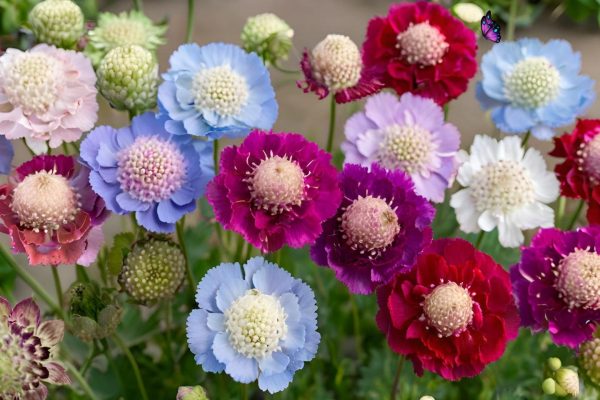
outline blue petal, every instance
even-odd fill
[[[10,141],[5,138],[4,136],[0,136],[0,174],[6,175],[10,174],[12,160],[14,156],[14,150]]]
[[[177,90],[175,84],[171,82],[163,82],[159,87],[158,91],[159,107],[166,111],[170,118],[180,121],[192,117],[198,113],[193,107],[187,108],[183,108],[181,104],[177,101],[176,92]]]
[[[193,309],[187,319],[186,328],[188,344],[190,351],[196,355],[200,355],[208,352],[212,352],[212,345],[215,333],[210,330],[208,326],[208,318],[209,314],[205,310]]]
[[[505,103],[494,99],[488,95],[483,87],[482,82],[478,82],[476,86],[476,97],[481,106],[483,110],[488,110],[492,108],[504,105]]]
[[[254,274],[252,280],[255,288],[265,294],[274,295],[280,295],[283,293],[290,291],[294,283],[294,278],[286,271],[272,264],[267,264]]]
[[[138,223],[146,229],[152,232],[161,233],[172,233],[175,229],[175,224],[161,221],[157,214],[157,205],[153,204],[151,207],[144,211],[136,211],[136,219]]]
[[[229,342],[228,335],[225,333],[218,333],[215,337],[212,348],[216,359],[225,365],[225,372],[227,373],[235,380],[242,383],[250,383],[258,378],[259,372],[257,363],[254,359],[246,357],[242,355],[232,348]]]
[[[548,140],[552,139],[553,136],[554,138],[555,132],[550,127],[540,124],[541,125],[537,125],[531,129],[531,132],[534,137],[540,140]]]
[[[99,166],[104,167],[117,167],[117,162],[116,155],[113,149],[109,147],[106,143],[101,143],[96,158]]]
[[[283,390],[288,387],[291,382],[293,378],[293,374],[287,370],[279,374],[270,375],[262,374],[259,376],[258,383],[260,390],[267,391],[272,394]]]
[[[121,192],[119,185],[110,184],[105,181],[97,171],[92,170],[89,177],[90,183],[94,192],[98,194],[105,202],[108,209],[113,212],[122,215],[128,213],[120,207],[116,200],[116,196]]]
[[[133,198],[127,192],[122,192],[116,196],[116,200],[120,207],[124,210],[129,212],[140,211],[144,211],[150,209],[150,203],[143,202]]]
[[[198,285],[195,298],[199,307],[207,309],[208,311],[215,312],[219,311],[216,301],[216,293],[219,288],[224,282],[235,281],[243,281],[243,279],[239,263],[222,263],[208,271]]]
[[[147,112],[133,118],[131,124],[131,128],[133,135],[138,136],[147,136],[154,135],[164,137],[170,137],[169,133],[165,130],[164,125],[164,119],[161,120],[157,119],[155,114],[151,112]]]
[[[303,325],[299,324],[294,324],[296,325],[288,326],[288,330],[286,335],[282,342],[282,348],[286,351],[295,351],[304,347],[306,334],[306,329]]]
[[[294,293],[288,292],[279,297],[279,301],[281,305],[284,309],[286,313],[287,317],[286,322],[290,325],[297,323],[300,319],[300,309],[299,302],[297,297]]]
[[[171,223],[175,223],[185,215],[188,211],[186,207],[179,206],[173,202],[169,199],[167,199],[160,202],[157,207],[157,213],[160,220],[164,222]],[[192,210],[195,209],[195,202],[187,203],[191,206]]]
[[[111,143],[116,133],[115,129],[109,126],[100,126],[91,131],[81,143],[80,148],[80,157],[91,169],[97,169],[99,165],[96,159],[101,143]]]
[[[179,47],[171,56],[169,60],[170,70],[180,70],[195,71],[199,69],[202,58],[202,51],[199,45],[195,43],[189,44],[184,44]]]
[[[249,288],[249,286],[245,281],[241,280],[232,280],[230,281],[222,282],[218,289],[216,293],[216,303],[220,311],[225,312],[235,300],[242,296],[246,293]]]
[[[204,136],[210,129],[210,127],[204,120],[200,115],[193,115],[183,120],[183,125],[187,133],[191,135],[200,136]]]
[[[207,319],[207,325],[212,331],[219,332],[225,331],[225,321],[224,314],[218,313],[209,313]]]
[[[174,135],[186,135],[188,134],[184,127],[183,123],[181,121],[171,120],[167,120],[165,124],[165,129],[170,133]]]
[[[253,257],[246,262],[243,267],[245,280],[249,285],[252,281],[253,277],[256,272],[268,264],[275,266],[276,265],[269,262],[262,257]]]
[[[286,370],[290,362],[290,359],[285,353],[277,351],[279,352],[274,352],[269,355],[262,358],[263,359],[258,359],[258,365],[260,369],[261,374],[271,375],[280,373]]]

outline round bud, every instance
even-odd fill
[[[255,52],[261,57],[266,65],[277,64],[278,61],[287,59],[292,45],[292,40],[294,32],[286,22],[274,14],[270,13],[266,13],[249,18],[243,28],[241,36],[243,47],[247,52]]]
[[[84,33],[84,18],[83,13],[79,6],[70,0],[46,0],[37,4],[31,11],[29,15],[29,24],[38,41],[64,48],[72,48]]]

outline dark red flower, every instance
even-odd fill
[[[505,350],[507,341],[517,337],[519,318],[513,297],[508,273],[489,256],[477,250],[467,241],[460,239],[442,239],[435,241],[419,258],[414,268],[408,273],[398,274],[392,282],[378,289],[379,311],[377,315],[377,323],[380,330],[384,332],[391,349],[411,360],[416,373],[421,376],[424,369],[434,372],[449,380],[457,380],[478,375],[486,365],[500,358]]]
[[[431,98],[441,105],[457,97],[467,90],[468,82],[475,74],[477,70],[476,54],[477,47],[475,34],[441,5],[424,1],[413,3],[392,4],[386,17],[376,17],[369,22],[366,39],[363,45],[363,61],[365,68],[382,72],[385,76],[386,84],[400,94],[408,92]]]

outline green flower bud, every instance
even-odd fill
[[[600,386],[600,339],[595,338],[586,342],[585,342],[580,346],[579,353],[579,357],[580,365],[593,383]]]
[[[564,390],[568,394],[574,396],[578,396],[580,391],[579,382],[579,378],[577,373],[574,369],[568,368],[560,368],[556,373],[555,378],[558,386]]]
[[[137,45],[127,45],[110,50],[102,61],[97,71],[98,79],[98,87],[101,93],[110,103],[113,107],[119,110],[127,110],[134,114],[138,114],[155,107],[157,99],[157,89],[159,80],[158,65],[154,56],[149,50]]]
[[[547,364],[549,368],[553,371],[556,371],[561,368],[562,364],[560,359],[555,357],[552,357],[547,360]]]
[[[208,400],[206,392],[201,386],[197,386],[193,387],[186,386],[184,387],[179,387],[177,395],[176,400]]]
[[[119,281],[124,291],[128,293],[135,302],[148,305],[163,299],[171,298],[177,292],[183,281],[186,269],[184,255],[178,245],[167,239],[152,238],[136,243],[126,257],[124,263],[123,268],[119,277]]]
[[[435,398],[431,396],[427,395],[423,396],[418,400],[435,400]]]
[[[287,59],[292,45],[292,40],[294,32],[286,22],[274,14],[266,13],[249,18],[244,26],[241,34],[241,38],[244,49],[248,52],[255,52],[261,57],[266,65],[276,64],[278,61]]]
[[[72,48],[84,33],[84,17],[82,11],[79,6],[70,0],[46,0],[37,4],[31,11],[29,15],[29,24],[38,41],[64,48]]]
[[[88,341],[105,338],[111,335],[115,331],[121,320],[122,314],[122,310],[117,304],[113,304],[113,300],[108,290],[104,289],[100,289],[93,283],[85,283],[75,282],[70,288],[67,294],[69,305],[69,314],[71,318],[70,331],[81,340]]]
[[[542,389],[544,393],[548,395],[551,395],[555,394],[556,390],[556,384],[555,380],[551,378],[548,378],[543,381],[542,385]]]
[[[482,17],[485,15],[484,9],[477,4],[473,3],[468,3],[460,2],[451,7],[452,14],[464,22],[467,26],[473,30],[479,30]]]

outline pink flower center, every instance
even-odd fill
[[[471,322],[473,317],[473,302],[469,293],[466,289],[453,282],[449,282],[436,286],[430,294],[426,296],[423,306],[424,312],[429,324],[437,330],[440,337],[446,337],[459,334],[466,329]]]
[[[294,161],[285,157],[277,156],[272,156],[264,160],[250,173],[250,177],[246,180],[249,184],[249,188],[255,205],[273,214],[280,213],[284,211],[288,211],[291,207],[300,205],[303,201],[305,190],[305,176],[301,167]]]
[[[121,151],[118,156],[118,174],[117,178],[123,191],[127,192],[134,199],[145,202],[159,202],[168,198],[182,187],[186,173],[186,166],[184,157],[180,150],[172,143],[156,137],[138,137],[131,146]]]
[[[369,257],[377,257],[387,247],[392,244],[400,229],[396,213],[384,199],[368,195],[364,197],[359,196],[351,205],[347,207],[341,218],[341,229],[343,233],[343,237],[351,248],[360,251],[361,254],[368,253]]]
[[[36,232],[48,232],[56,230],[74,220],[79,210],[78,196],[69,184],[65,177],[50,171],[39,171],[26,177],[14,188],[11,208],[18,218],[20,225]]]
[[[408,28],[397,36],[397,42],[396,46],[400,51],[402,56],[409,64],[418,64],[422,66],[431,66],[441,63],[443,58],[449,47],[449,45],[446,41],[444,36],[437,28],[430,25],[428,21],[416,24],[411,23]]]
[[[568,304],[569,308],[575,308],[600,309],[600,255],[594,252],[578,249],[566,256],[561,262],[558,267],[558,275],[556,283],[556,287],[564,301]]]
[[[584,170],[590,175],[590,178],[594,184],[598,184],[600,181],[600,134],[595,135],[591,141],[584,145],[581,156]]]

